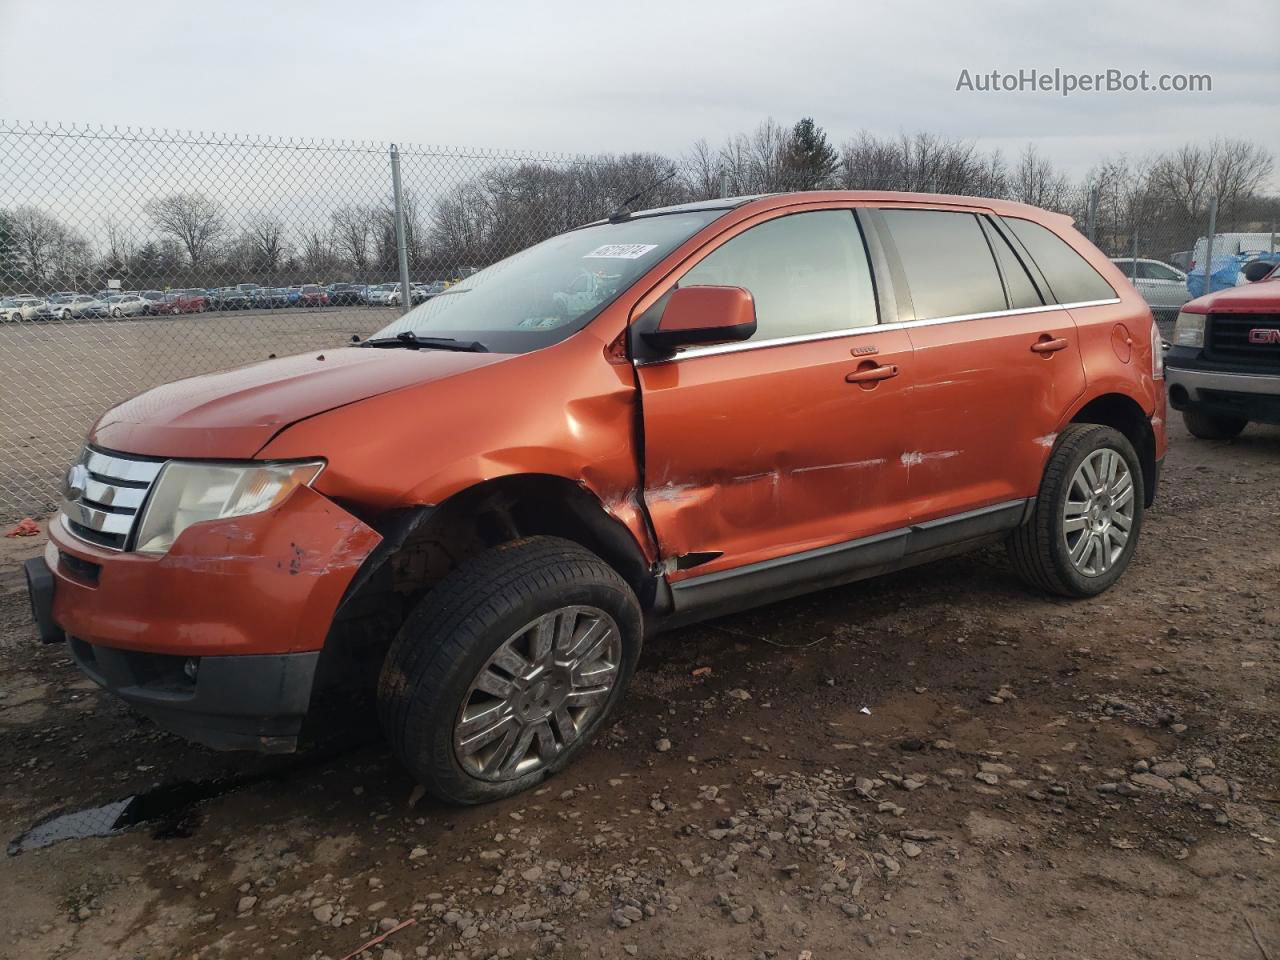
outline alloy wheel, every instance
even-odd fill
[[[1134,482],[1128,464],[1118,451],[1104,447],[1089,454],[1076,470],[1069,487],[1063,510],[1061,528],[1070,561],[1077,571],[1086,576],[1099,576],[1108,572],[1121,556],[1130,537],[1134,520]]]
[[[566,606],[540,616],[507,639],[491,656],[473,680],[455,720],[453,741],[456,758],[469,775],[494,782],[517,779],[546,766],[581,738],[604,709],[619,676],[622,654],[621,634],[615,620],[603,610],[589,606]]]

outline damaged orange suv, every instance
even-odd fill
[[[530,787],[569,762],[619,704],[646,633],[1004,541],[1018,573],[1037,588],[1075,598],[1112,586],[1131,560],[1166,450],[1161,352],[1149,309],[1120,272],[1061,216],[1011,202],[928,195],[826,192],[718,200],[614,216],[555,237],[481,271],[411,311],[359,346],[269,361],[155,388],[105,413],[70,471],[45,556],[27,566],[35,615],[45,641],[65,641],[84,672],[164,727],[212,747],[288,751],[324,703],[375,690],[381,723],[399,758],[419,782],[449,802],[482,802]]]

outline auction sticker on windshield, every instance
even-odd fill
[[[654,244],[648,244],[634,243],[632,244],[609,244],[603,245],[584,255],[584,259],[602,258],[615,259],[638,259],[658,246]]]

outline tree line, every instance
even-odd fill
[[[970,141],[923,132],[884,136],[862,131],[838,146],[811,117],[786,126],[770,119],[717,145],[698,140],[680,157],[651,152],[592,155],[570,161],[500,160],[464,179],[445,167],[429,168],[450,185],[430,191],[411,187],[404,195],[406,248],[415,280],[454,276],[465,267],[482,267],[546,237],[609,214],[623,198],[651,185],[640,206],[650,207],[719,197],[814,189],[883,189],[1008,198],[1067,213],[1083,228],[1092,223],[1096,241],[1110,255],[1128,255],[1136,238],[1139,254],[1160,257],[1190,246],[1203,234],[1209,197],[1218,198],[1218,230],[1270,229],[1280,207],[1274,188],[1275,159],[1269,151],[1247,140],[1217,138],[1142,157],[1102,156],[1083,178],[1073,180],[1031,143],[1014,159]],[[391,200],[346,204],[293,221],[270,209],[244,210],[199,190],[163,194],[93,225],[92,231],[31,203],[0,211],[0,285],[7,291],[59,287],[90,289],[119,278],[126,287],[219,285],[245,279],[263,283],[394,280],[398,274],[395,215]]]

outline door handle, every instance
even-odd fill
[[[857,370],[846,375],[846,383],[863,383],[883,381],[898,375],[900,368],[896,365],[877,365]]]
[[[1034,352],[1042,354],[1049,354],[1066,348],[1070,345],[1066,338],[1052,338],[1046,335],[1041,339],[1031,345],[1030,349]]]

